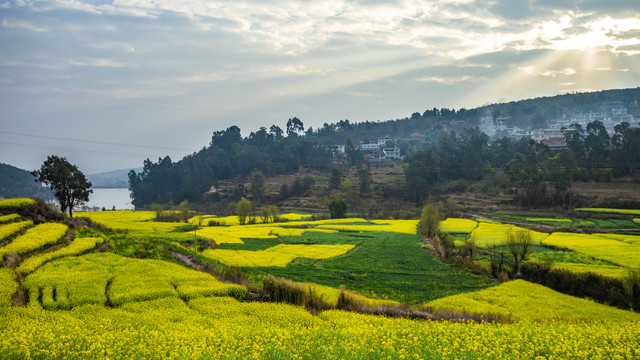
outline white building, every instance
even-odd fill
[[[400,148],[396,147],[392,147],[394,148],[383,148],[384,159],[400,159],[401,157]]]

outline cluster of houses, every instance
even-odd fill
[[[396,139],[392,137],[386,136],[377,138],[377,141],[373,143],[365,143],[361,140],[359,144],[354,144],[354,148],[363,152],[365,159],[372,162],[377,161],[389,161],[401,159],[401,155],[400,148],[396,146],[392,147],[386,147],[386,144],[391,141],[395,141]],[[333,147],[337,152],[346,153],[346,145],[334,145]]]
[[[614,126],[622,122],[627,122],[633,127],[637,127],[640,119],[640,106],[632,106],[628,109],[624,106],[622,102],[611,102],[603,104],[601,112],[576,112],[567,114],[560,118],[547,120],[547,128],[543,129],[530,129],[508,128],[504,125],[509,121],[509,116],[500,116],[495,119],[497,133],[515,140],[524,137],[528,137],[537,142],[542,142],[552,148],[566,147],[562,128],[569,129],[572,124],[580,124],[585,131],[588,124],[596,120],[602,122],[610,136],[614,134]]]

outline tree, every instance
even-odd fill
[[[239,220],[240,225],[244,225],[247,221],[247,218],[251,215],[252,211],[252,202],[246,199],[243,199],[238,202],[236,209]]]
[[[55,196],[60,204],[61,211],[69,211],[69,217],[72,218],[73,207],[89,201],[89,196],[93,191],[89,189],[92,185],[85,177],[85,175],[74,165],[69,163],[65,157],[59,157],[51,154],[43,164],[40,169],[32,172],[35,177],[36,182],[40,182],[45,184],[55,191]]]
[[[270,128],[270,133],[274,138],[275,140],[279,140],[283,138],[283,131],[280,127],[276,125],[272,125]]]
[[[288,119],[286,126],[286,131],[287,135],[298,134],[304,132],[304,127],[302,121],[296,117]]]
[[[188,220],[191,214],[191,211],[189,205],[189,201],[185,200],[178,205],[178,209],[180,213],[181,218],[184,222],[188,222]]]
[[[255,200],[259,203],[261,202],[264,195],[265,182],[265,178],[262,172],[256,169],[254,169],[251,173],[249,177],[251,186],[251,192]]]
[[[527,229],[521,229],[521,228],[514,231],[511,228],[507,234],[507,240],[506,244],[507,250],[514,260],[513,273],[515,274],[519,273],[520,266],[534,250],[534,245],[531,231]]]
[[[359,181],[359,185],[360,193],[363,194],[369,191],[369,188],[372,180],[371,179],[371,173],[369,164],[368,163],[364,166],[362,166],[359,170],[358,168],[357,174]]]
[[[330,173],[329,180],[329,191],[334,190],[339,188],[343,175],[341,171],[337,168],[332,168]]]
[[[584,141],[587,155],[593,167],[596,168],[608,158],[608,149],[610,141],[610,137],[603,123],[597,120],[587,124],[587,135]]]
[[[344,218],[346,213],[347,207],[347,203],[345,199],[334,199],[329,203],[328,208],[332,219],[340,218]]]
[[[436,204],[426,204],[423,208],[421,215],[420,228],[422,236],[433,239],[438,234],[439,230],[439,225],[441,218],[438,210]]]

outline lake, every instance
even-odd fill
[[[114,205],[116,210],[133,210],[134,206],[131,204],[130,191],[126,188],[92,188],[93,192],[89,197],[89,201],[84,205],[89,208],[96,208],[100,209],[104,208],[110,211]],[[75,212],[81,210],[80,208],[75,208]]]

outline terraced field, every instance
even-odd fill
[[[338,305],[342,285],[363,294],[414,304],[414,309],[460,312],[507,320],[503,323],[476,323],[399,319],[334,310],[313,315],[301,307],[280,303],[242,302],[249,290],[241,285],[222,282],[210,274],[189,269],[174,261],[162,260],[167,248],[187,255],[195,234],[176,231],[183,223],[155,223],[149,213],[111,212],[86,215],[111,227],[130,230],[128,234],[115,234],[95,229],[64,229],[68,236],[62,239],[60,223],[44,227],[27,224],[15,231],[8,231],[2,249],[20,250],[16,269],[0,268],[0,358],[17,359],[109,358],[190,359],[381,359],[550,359],[632,359],[640,357],[640,314],[612,308],[586,300],[578,299],[520,280],[501,284],[451,268],[424,250],[422,240],[411,231],[416,229],[416,221],[369,221],[362,219],[313,222],[301,220],[275,224],[235,225],[198,229],[199,259],[221,266],[212,254],[233,251],[238,259],[264,259],[267,251],[279,256],[295,252],[291,261],[268,267],[256,262],[243,264],[242,270],[257,280],[269,273],[299,282],[306,291],[322,294],[327,303]],[[448,221],[458,234],[469,234],[490,225],[497,229],[499,224]],[[636,246],[636,237],[619,235],[591,235],[598,240]],[[570,249],[566,258],[589,265],[590,256]],[[21,287],[26,294],[26,306],[12,304]],[[375,307],[397,302],[360,298]],[[10,216],[1,227],[23,222],[22,217]],[[502,239],[504,230],[495,231],[491,238]],[[34,240],[33,234],[41,231],[45,240]],[[205,239],[215,245],[204,250]],[[101,252],[90,252],[104,242]],[[605,267],[611,259],[598,264]]]

